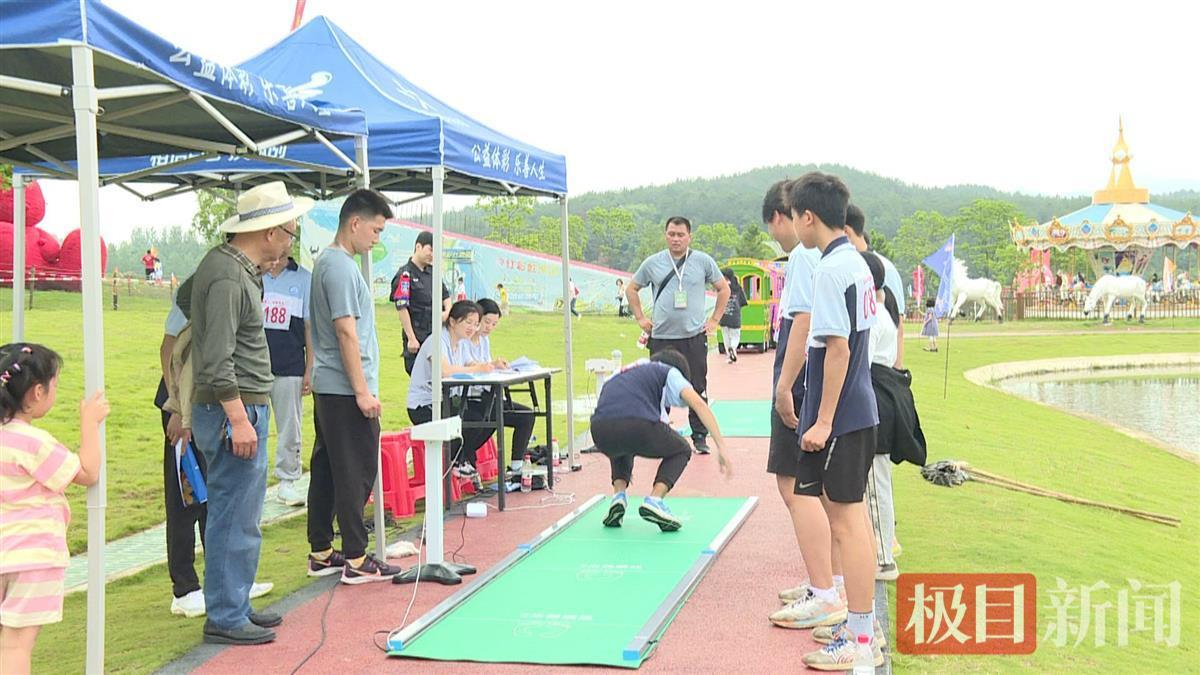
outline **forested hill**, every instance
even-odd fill
[[[762,195],[771,183],[783,177],[797,177],[811,170],[832,172],[842,177],[851,188],[853,201],[862,207],[869,219],[871,228],[892,237],[904,218],[919,210],[952,214],[977,199],[996,199],[1012,203],[1024,214],[1044,222],[1054,216],[1066,214],[1090,203],[1090,196],[1043,196],[1006,192],[980,185],[958,185],[934,188],[912,185],[899,180],[839,165],[797,165],[758,168],[742,173],[710,178],[683,180],[664,185],[572,195],[569,211],[582,215],[595,207],[621,207],[633,212],[639,221],[661,222],[671,215],[685,215],[694,223],[732,223],[740,225],[760,221]],[[1151,195],[1153,202],[1175,209],[1200,215],[1200,189]],[[536,215],[556,216],[558,207],[542,206]]]

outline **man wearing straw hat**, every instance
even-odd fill
[[[263,286],[260,271],[287,254],[297,236],[297,219],[313,207],[312,199],[289,196],[283,183],[276,181],[245,191],[238,199],[237,214],[220,225],[228,240],[206,253],[191,280],[190,293],[182,287],[178,303],[193,325],[193,363],[192,434],[207,463],[208,512],[204,593],[208,618],[203,629],[204,642],[240,645],[262,644],[276,639],[272,628],[282,622],[280,615],[253,612],[248,597],[258,565],[262,539],[259,525],[267,482],[268,405],[273,381],[262,308]]]

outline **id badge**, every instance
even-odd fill
[[[686,291],[679,291],[674,294],[674,309],[686,309],[688,303]]]

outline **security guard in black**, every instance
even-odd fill
[[[418,234],[412,257],[400,268],[392,280],[392,297],[403,326],[405,342],[404,357],[406,372],[410,375],[421,345],[432,332],[432,234],[426,230]],[[448,308],[450,292],[443,282],[442,295],[443,312]]]

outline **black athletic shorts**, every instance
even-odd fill
[[[816,452],[800,452],[794,492],[798,495],[819,496],[823,491],[832,502],[851,503],[862,501],[865,492],[867,476],[873,464],[876,442],[876,427],[873,426],[832,438],[823,450]]]
[[[767,472],[779,476],[795,477],[800,456],[802,454],[796,429],[787,427],[772,404],[770,415],[771,432],[767,466]]]

